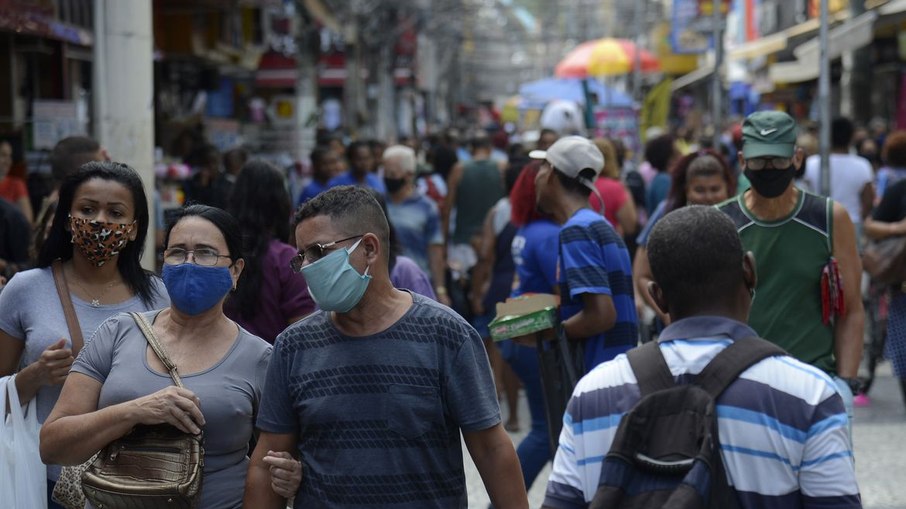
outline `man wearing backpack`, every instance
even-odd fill
[[[861,508],[861,502],[856,480],[844,406],[833,380],[819,369],[779,353],[746,325],[757,281],[753,254],[744,252],[733,221],[715,208],[691,205],[667,215],[654,228],[649,239],[648,254],[654,280],[648,288],[660,308],[674,319],[652,347],[643,346],[595,368],[579,382],[569,403],[544,504],[546,508],[663,507],[665,483],[672,483],[671,500],[685,502],[671,507],[812,508]],[[670,404],[679,410],[672,414],[647,406],[661,424],[677,419],[674,429],[665,428],[654,434],[638,433],[634,416],[652,400],[670,392],[688,397]],[[691,406],[699,396],[707,402],[696,429],[690,430],[714,441],[702,440],[691,454],[661,454],[683,440],[689,425],[683,404]],[[653,348],[661,367],[633,362],[640,350]],[[663,367],[662,384],[681,384],[652,394],[652,376]],[[686,474],[681,484],[671,472]],[[698,389],[718,386],[713,392]]]

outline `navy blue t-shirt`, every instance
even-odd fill
[[[560,259],[558,269],[561,299],[561,320],[564,321],[581,311],[583,306],[582,295],[586,293],[608,295],[612,298],[617,317],[614,326],[604,333],[588,338],[584,344],[586,373],[602,362],[609,360],[635,346],[638,340],[638,321],[634,301],[630,256],[622,239],[602,216],[584,207],[576,212],[563,226],[560,232]]]
[[[276,340],[257,421],[258,427],[265,432],[296,435],[304,474],[294,508],[346,507],[441,508],[467,508],[467,500],[460,434],[487,429],[501,422],[496,392],[484,346],[476,331],[451,310],[414,293],[412,306],[399,321],[381,333],[364,337],[348,337],[337,331],[328,313],[321,311],[288,327]]]

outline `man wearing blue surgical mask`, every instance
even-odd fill
[[[244,507],[283,508],[284,502],[272,491],[268,467],[263,459],[269,450],[299,450],[304,473],[294,507],[345,507],[350,505],[394,508],[467,507],[460,431],[496,508],[528,508],[520,467],[511,441],[503,429],[492,375],[480,336],[464,320],[448,308],[426,298],[392,287],[389,276],[389,227],[380,206],[368,190],[350,186],[334,187],[303,205],[296,216],[295,236],[299,252],[291,267],[303,274],[320,311],[290,326],[276,340],[256,425],[261,432],[248,474]]]

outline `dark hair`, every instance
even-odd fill
[[[117,267],[123,279],[133,292],[148,306],[152,304],[156,291],[152,282],[153,274],[143,269],[140,262],[149,226],[149,217],[148,202],[140,176],[134,169],[124,163],[110,162],[90,162],[83,165],[76,171],[66,176],[61,184],[56,212],[48,236],[40,250],[36,266],[41,268],[48,267],[57,259],[65,261],[70,260],[73,255],[72,235],[68,228],[69,224],[69,216],[76,192],[81,185],[90,180],[97,179],[117,182],[129,190],[132,196],[136,223],[136,240],[127,243],[118,256]]]
[[[522,171],[532,160],[526,157],[527,158],[516,158],[510,159],[509,163],[504,173],[504,185],[506,194],[509,195],[512,191]]]
[[[718,175],[722,176],[727,186],[727,197],[735,195],[736,180],[725,159],[711,148],[689,154],[683,157],[671,168],[672,182],[667,198],[668,202],[666,212],[687,206],[686,191],[687,183],[693,178]]]
[[[654,280],[662,290],[665,299],[672,305],[687,310],[693,310],[733,296],[743,278],[743,249],[734,222],[725,214],[712,206],[692,205],[670,212],[655,224],[648,239],[647,252]]]
[[[71,136],[61,140],[55,145],[50,154],[51,173],[55,182],[59,183],[67,176],[75,172],[84,164],[93,161],[100,148],[99,143],[92,138],[81,136]]]
[[[356,153],[360,149],[365,149],[369,151],[369,155],[371,154],[371,150],[368,142],[362,141],[353,141],[346,147],[345,151],[345,155],[350,164]]]
[[[242,258],[242,237],[239,224],[233,216],[221,209],[207,205],[195,204],[176,210],[166,230],[164,240],[164,247],[168,246],[172,231],[179,222],[186,218],[193,217],[199,217],[213,223],[223,236],[228,249],[232,263]]]
[[[319,145],[314,148],[311,152],[309,157],[312,165],[316,166],[320,165],[324,158],[333,151],[327,146]]]
[[[851,120],[845,117],[837,117],[833,119],[831,126],[831,142],[833,147],[838,148],[848,148],[853,138],[855,128]]]
[[[554,173],[565,191],[569,193],[578,195],[588,199],[591,193],[591,189],[584,184],[580,180],[571,177],[554,168]],[[579,175],[586,178],[588,182],[592,182],[595,177],[593,170],[586,168],[581,171]]]
[[[669,135],[662,135],[651,140],[646,143],[644,154],[647,161],[659,172],[664,172],[668,170],[668,166],[675,153],[675,147],[673,137]]]
[[[397,263],[397,259],[402,249],[393,224],[390,220],[387,210],[386,201],[383,195],[375,190],[370,188],[364,188],[368,190],[380,206],[387,221],[389,230],[388,235],[388,269],[391,273]]]
[[[274,239],[286,241],[290,234],[291,201],[287,190],[282,172],[274,165],[264,160],[251,160],[243,166],[232,189],[227,210],[238,222],[242,236],[242,249],[244,254],[245,266],[237,284],[237,288],[229,300],[244,318],[252,319],[256,313],[264,271],[263,260],[267,253],[270,242]]]
[[[551,135],[555,137],[559,137],[559,133],[555,130],[548,128],[544,128],[540,130],[539,135],[539,139],[545,136],[546,135]]]
[[[435,173],[439,175],[446,181],[452,168],[459,161],[455,149],[442,145],[436,147],[433,152],[431,162]]]
[[[322,193],[302,205],[295,214],[294,226],[298,226],[302,221],[319,216],[327,216],[344,235],[355,235],[370,233],[376,235],[383,246],[388,247],[389,255],[390,238],[389,223],[382,212],[381,207],[371,190],[357,186],[337,186]]]
[[[472,151],[481,149],[485,149],[489,150],[493,148],[493,145],[490,138],[485,135],[479,135],[472,138],[469,142],[469,146]]]
[[[223,166],[226,171],[230,171],[234,166],[239,166],[240,168],[245,165],[249,158],[249,154],[248,151],[241,147],[237,147],[229,150],[223,154]]]
[[[896,168],[906,168],[906,130],[898,130],[891,133],[886,137],[882,150],[882,158],[888,166]]]

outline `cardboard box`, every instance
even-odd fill
[[[496,317],[489,325],[491,336],[494,341],[498,341],[531,334],[548,329],[554,328],[558,322],[557,308],[559,304],[559,299],[556,295],[546,294],[531,294],[509,299],[496,305]]]

